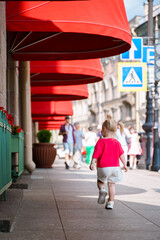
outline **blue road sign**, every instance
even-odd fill
[[[126,52],[121,54],[121,60],[142,60],[142,47],[143,43],[142,42],[142,38],[132,38],[132,44],[130,50]]]
[[[147,89],[147,65],[146,63],[134,62],[119,62],[118,65],[118,87],[119,91],[123,92],[126,91],[126,92],[131,91],[146,91]]]
[[[122,67],[122,86],[125,87],[142,87],[142,67],[140,67],[136,66],[138,67],[133,66],[135,67],[129,66],[131,67]]]
[[[154,65],[154,46],[143,46],[143,55],[142,62],[147,63],[147,65]]]

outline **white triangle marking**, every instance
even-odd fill
[[[129,84],[131,85],[134,84],[132,85],[139,84],[137,85],[141,84],[142,84],[142,83],[139,78],[137,74],[133,68],[132,67],[128,74],[124,82],[123,81],[123,85]]]

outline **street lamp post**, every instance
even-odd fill
[[[151,165],[152,155],[152,135],[153,119],[153,109],[152,100],[151,91],[148,90],[146,96],[147,103],[146,116],[146,121],[144,125],[142,126],[146,133],[147,138],[146,147],[146,169],[149,169],[150,163]]]
[[[153,159],[151,167],[152,172],[153,171],[158,171],[160,168],[160,149],[159,138],[159,134],[158,130],[159,126],[158,120],[159,122],[159,117],[158,100],[158,81],[155,81],[155,99],[154,116],[154,125],[153,129],[154,139],[154,146]]]
[[[158,84],[160,81],[160,44],[159,42],[158,44],[156,39],[155,50],[155,59],[154,63],[155,69],[155,96],[154,101],[155,99],[154,116],[154,125],[153,129],[154,137],[154,146],[153,159],[151,167],[152,172],[153,171],[158,171],[160,168],[160,151],[159,134],[159,117],[158,100],[158,95],[159,97],[158,88]]]
[[[146,120],[144,125],[142,126],[145,131],[147,136],[146,151],[146,169],[149,169],[150,163],[151,165],[152,153],[152,136],[153,118],[153,113],[152,96],[151,92],[148,88],[146,96],[147,107],[146,105]],[[153,45],[153,9],[153,0],[148,0],[148,36],[150,40],[150,41],[149,45]],[[149,80],[148,83],[150,82]]]

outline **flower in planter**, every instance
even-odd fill
[[[8,115],[8,111],[7,111],[3,109],[2,111],[7,115]]]
[[[4,110],[4,107],[0,107],[0,110]]]
[[[18,135],[21,131],[23,131],[21,127],[16,125],[12,125],[11,127],[13,136],[14,135]]]
[[[8,123],[12,125],[13,125],[14,119],[12,115],[10,114],[7,115]]]

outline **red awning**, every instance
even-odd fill
[[[88,90],[87,85],[83,84],[84,85],[80,85],[60,86],[42,87],[31,87],[31,100],[34,101],[60,101],[75,100],[79,100],[88,98]]]
[[[64,122],[66,121],[46,121],[44,122],[39,122],[39,126],[53,126],[57,125],[60,126],[66,123]]]
[[[39,126],[39,130],[45,129],[48,130],[55,130],[60,129],[61,125],[65,123],[59,124],[58,123],[48,124],[47,122],[45,123],[41,123],[40,121]]]
[[[34,86],[45,86],[66,85],[71,85],[91,83],[97,82],[103,80],[103,73],[101,64],[100,59],[90,59],[88,60],[83,60],[61,61],[31,61],[30,63],[31,81],[31,85]]]
[[[15,60],[65,60],[82,59],[101,58],[116,55],[129,50],[131,43],[131,35],[123,0],[88,0],[84,1],[17,1],[7,2],[7,9],[6,13],[7,23],[7,30],[13,32],[10,35],[10,49],[12,52]]]
[[[64,101],[66,102],[60,101],[49,101],[47,102],[31,102],[31,107],[32,117],[56,116],[60,116],[73,115],[72,101]]]
[[[44,122],[49,121],[47,122],[54,121],[61,121],[61,122],[65,121],[65,116],[43,116],[39,117],[33,117],[32,120],[34,122]]]

